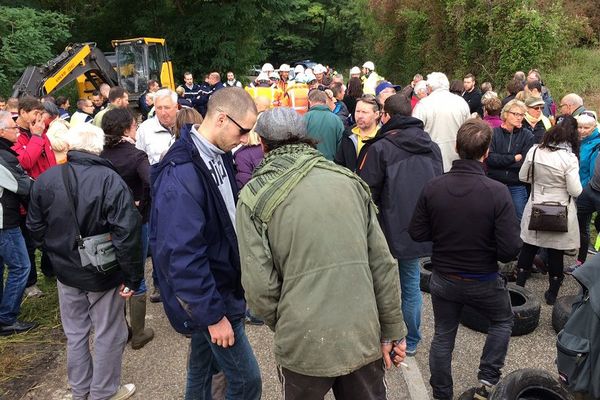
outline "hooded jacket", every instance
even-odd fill
[[[237,237],[225,203],[219,189],[191,137],[191,124],[181,129],[181,135],[158,164],[152,167],[151,176],[152,203],[150,222],[150,243],[165,311],[174,329],[181,334],[205,329],[218,322],[225,316],[230,320],[243,318],[246,306],[242,287]],[[237,188],[231,153],[225,153],[222,157],[234,198],[237,199]]]
[[[369,185],[374,202],[380,210],[379,220],[393,256],[399,260],[431,256],[431,242],[418,243],[412,240],[408,233],[408,226],[422,189],[430,179],[443,173],[443,163],[440,148],[423,129],[423,123],[418,119],[409,116],[395,115],[380,129],[380,135],[370,140],[368,149],[357,172],[362,179]]]
[[[80,151],[68,151],[68,163],[52,168],[41,175],[32,187],[26,224],[37,247],[41,245],[48,254],[55,272],[59,281],[66,285],[86,291],[99,292],[114,288],[123,283],[132,290],[137,290],[143,276],[143,266],[141,258],[141,217],[135,206],[130,190],[108,161],[93,154]],[[69,168],[69,180],[74,200],[81,236],[86,237],[109,232],[116,251],[119,268],[104,275],[81,267],[81,260],[75,244],[77,235],[76,224],[62,178],[62,168]]]
[[[21,218],[19,211],[21,203],[27,200],[32,181],[30,177],[25,172],[17,160],[17,155],[11,148],[12,142],[4,138],[0,138],[0,229],[6,229],[19,227]]]
[[[519,179],[519,171],[527,153],[534,143],[534,137],[530,130],[515,127],[512,133],[501,127],[493,128],[493,134],[488,157],[486,161],[488,168],[488,176],[491,178],[507,185],[524,185]],[[515,161],[515,155],[522,154],[522,161]]]
[[[590,135],[582,139],[580,145],[580,155],[579,159],[580,167],[579,174],[582,186],[585,187],[591,179],[594,173],[595,165],[599,150],[600,150],[600,133],[597,127]]]

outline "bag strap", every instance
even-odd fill
[[[534,201],[534,195],[535,191],[534,187],[534,183],[535,159],[535,155],[538,148],[537,146],[534,150],[532,158],[532,168],[531,166],[532,172],[532,177],[531,190],[531,194],[532,204]]]
[[[61,168],[62,177],[68,199],[68,202],[72,213],[75,220],[75,227],[77,235],[76,239],[76,243],[79,247],[82,242],[82,238],[81,234],[74,204],[74,200],[70,183],[68,176],[68,172],[67,168],[71,167],[67,164],[63,164]]]

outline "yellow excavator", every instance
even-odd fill
[[[160,86],[175,89],[172,64],[169,58],[165,38],[156,38],[141,37],[131,39],[113,40],[112,45],[115,50],[114,54],[105,54],[92,42],[74,44],[67,47],[64,52],[41,66],[28,66],[13,87],[13,97],[28,95],[43,97],[75,81],[78,89],[79,98],[89,98],[94,90],[98,90],[101,84],[105,83],[112,87],[119,85],[128,91],[131,104],[136,104],[139,97],[147,88],[148,80],[153,79],[159,82]]]

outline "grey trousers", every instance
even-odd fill
[[[127,328],[124,315],[124,299],[119,296],[118,288],[102,292],[87,292],[57,282],[61,317],[63,327],[67,340],[67,363],[68,381],[72,389],[73,400],[81,399],[98,400],[110,399],[117,391],[120,383],[122,359],[123,352],[127,342]],[[89,337],[92,329],[94,330],[93,357],[90,347]]]

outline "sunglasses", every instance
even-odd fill
[[[527,107],[535,110],[542,110],[543,108],[543,106],[529,106]]]
[[[236,121],[230,116],[227,114],[225,114],[228,119],[232,122],[238,127],[240,131],[240,135],[244,135],[247,134],[252,131],[252,128],[248,129],[243,127]]]
[[[584,115],[594,118],[595,121],[596,119],[596,117],[592,112],[588,111],[584,111],[579,114],[580,115]]]

